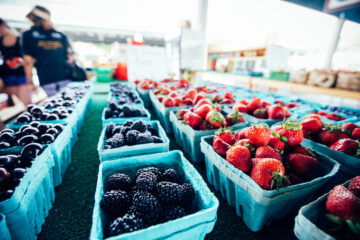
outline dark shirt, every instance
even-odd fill
[[[0,52],[2,56],[3,60],[3,64],[1,65],[0,66],[0,75],[1,77],[10,76],[24,76],[25,74],[23,66],[19,66],[18,68],[13,69],[7,66],[6,63],[7,60],[11,60],[14,58],[18,57],[22,57],[22,50],[20,44],[20,37],[17,37],[15,44],[12,46],[4,46],[2,37],[0,37]]]
[[[68,79],[67,60],[67,53],[73,53],[68,39],[66,35],[53,29],[49,30],[45,30],[41,27],[32,27],[31,29],[23,33],[23,51],[24,55],[30,55],[36,60],[35,65],[39,79],[41,85],[52,83]]]

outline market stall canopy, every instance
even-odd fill
[[[290,2],[310,8],[330,14],[339,17],[341,13],[344,13],[345,17],[345,19],[359,23],[360,23],[360,0],[283,0],[289,2]]]

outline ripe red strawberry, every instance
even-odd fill
[[[194,100],[197,93],[196,90],[192,89],[188,90],[185,94],[185,98],[191,98],[189,99]]]
[[[280,152],[284,152],[283,151],[285,147],[285,143],[278,138],[278,137],[271,135],[270,140],[268,144],[271,147],[276,150]]]
[[[291,109],[292,108],[296,108],[301,106],[291,102],[287,104],[287,108]]]
[[[253,113],[253,116],[257,118],[264,119],[268,118],[267,117],[267,110],[266,112],[265,108],[260,108],[256,109]]]
[[[135,84],[139,84],[141,81],[138,79],[137,78],[134,82]]]
[[[219,155],[224,156],[225,156],[227,151],[229,150],[230,146],[230,145],[217,136],[215,136],[213,140],[213,147],[214,151],[218,153]]]
[[[315,114],[309,114],[311,115],[307,115],[304,119],[312,118],[316,119],[322,123],[323,123],[323,122],[320,116]]]
[[[194,110],[195,114],[196,113],[204,119],[205,119],[206,116],[212,109],[213,108],[212,105],[208,104],[203,104],[205,105],[200,105],[199,107],[195,107]]]
[[[255,98],[247,104],[247,107],[248,111],[252,112],[261,107],[262,106],[260,98]]]
[[[218,103],[221,104],[231,104],[235,102],[235,100],[231,100],[231,99],[226,98],[222,100]]]
[[[293,173],[291,173],[287,174],[287,175],[291,184],[292,185],[299,184],[305,182],[305,180]]]
[[[238,111],[243,113],[247,113],[247,109],[246,105],[245,105],[241,103],[235,103],[232,108],[233,111],[239,110]]]
[[[225,119],[223,115],[217,111],[215,110],[211,110],[206,116],[206,121],[211,125],[216,128],[220,128],[220,127],[224,126],[225,122]]]
[[[305,176],[310,172],[317,166],[318,162],[318,160],[312,157],[303,155],[302,154],[292,153],[294,154],[290,154],[287,158],[287,161],[292,170],[295,173],[299,176]]]
[[[251,171],[251,178],[262,188],[266,190],[277,189],[283,186],[284,186],[288,185],[288,181],[286,177],[284,177],[285,171],[285,169],[282,163],[278,160],[271,158],[265,158],[263,159],[258,161],[254,161],[255,163]]]
[[[249,151],[246,147],[240,146],[236,145],[238,146],[234,146],[229,149],[226,154],[226,159],[229,163],[233,165],[237,168],[241,170],[246,173],[249,173],[251,168],[252,163],[251,162],[251,156]]]
[[[330,120],[337,121],[339,121],[343,119],[337,114],[335,113],[331,113],[326,116],[324,116]]]
[[[358,197],[345,187],[341,185],[336,185],[330,193],[327,198],[326,205],[326,210],[330,213],[338,217],[343,219],[358,220],[360,219],[360,201]]]
[[[230,126],[234,124],[240,123],[245,121],[244,116],[238,111],[234,111],[236,112],[230,113],[226,116],[226,121],[228,124]]]
[[[352,138],[353,138],[360,141],[360,128],[355,128],[352,132]]]
[[[242,139],[238,141],[235,144],[237,145],[246,147],[250,152],[252,156],[254,154],[256,149],[254,149],[256,148],[252,146],[249,140],[250,139]]]
[[[257,125],[249,127],[248,132],[248,137],[251,143],[255,145],[255,146],[259,146],[268,145],[269,141],[270,141],[271,133],[267,126],[268,125]]]
[[[354,129],[358,128],[360,127],[355,124],[350,122],[348,123],[344,123],[341,125],[341,129],[343,130],[347,130],[349,133],[351,135]]]
[[[213,102],[217,102],[217,103],[223,100],[223,98],[220,94],[216,94],[212,99]]]
[[[327,116],[328,114],[324,111],[319,111],[315,114],[317,114],[321,116]]]
[[[314,118],[307,118],[302,121],[302,128],[307,131],[311,133],[311,134],[315,134],[320,130],[322,126],[322,122]]]
[[[224,94],[224,98],[229,99],[234,101],[234,98],[232,94],[233,93],[227,92]]]
[[[202,120],[201,116],[200,116],[197,114],[193,112],[190,112],[190,111],[186,113],[183,118],[184,118],[185,121],[190,127],[195,128],[201,124]]]
[[[348,135],[341,131],[341,126],[331,125],[327,125],[321,129],[318,135],[320,142],[328,146],[332,145],[334,143],[338,140],[344,138],[348,138]]]
[[[182,98],[178,97],[176,97],[174,98],[175,106],[179,106],[183,105],[183,101]]]
[[[271,106],[271,104],[265,101],[264,100],[261,104],[262,109],[263,108],[266,108],[270,106]]]
[[[167,99],[166,97],[163,101],[164,106],[167,107],[173,107],[175,106],[175,102],[173,98],[169,97]]]
[[[178,119],[183,119],[183,116],[190,110],[185,109],[181,109],[177,111],[176,115]]]
[[[294,147],[291,152],[291,153],[295,153],[300,154],[307,156],[310,156],[310,154],[307,149],[303,146],[299,145],[299,146]]]
[[[211,127],[206,121],[202,121],[198,128],[200,129],[198,130],[207,130],[211,129]]]
[[[267,114],[270,120],[271,119],[279,119],[281,120],[285,118],[286,116],[284,109],[284,107],[277,105],[273,105],[267,108]]]
[[[360,176],[356,176],[358,177],[354,177],[350,182],[348,186],[348,189],[352,192],[358,197],[360,197]]]
[[[184,104],[188,106],[193,105],[193,100],[189,98],[185,98],[183,101]]]
[[[250,128],[246,127],[248,128],[244,128],[237,132],[236,131],[234,135],[236,140],[247,139],[248,139],[248,129]]]
[[[158,96],[157,98],[159,102],[162,102],[164,98],[164,96]]]
[[[282,140],[286,142],[289,147],[292,147],[298,145],[302,142],[303,138],[303,135],[301,123],[293,122],[289,120],[284,123],[281,124],[280,127],[277,126],[273,128],[273,131],[277,132],[280,136]]]
[[[247,100],[243,99],[238,102],[244,105],[247,106],[249,102]]]
[[[172,91],[169,93],[169,97],[174,98],[178,97],[178,95],[176,91]]]
[[[232,132],[230,131],[232,130],[227,130],[223,128],[219,129],[216,133],[216,136],[220,138],[227,143],[231,145],[235,144],[235,138]]]
[[[194,103],[197,104],[201,99],[205,99],[205,96],[199,93],[195,96]]]
[[[272,148],[268,146],[261,146],[257,148],[255,154],[255,158],[272,158],[276,159],[280,161],[282,161],[281,155]]]
[[[197,108],[201,106],[202,105],[206,105],[204,104],[211,105],[213,104],[207,99],[200,99],[196,104],[194,107],[195,108]]]
[[[349,138],[345,138],[337,141],[329,147],[332,149],[336,151],[342,152],[351,155],[356,155],[357,152],[359,148],[359,144],[354,140]]]

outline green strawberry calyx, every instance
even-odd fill
[[[299,122],[292,122],[291,120],[285,121],[285,117],[282,124],[282,126],[283,128],[289,130],[293,131],[297,131],[302,130],[302,124]]]
[[[221,115],[222,114],[216,111],[215,110],[211,116],[210,121],[216,122],[222,124],[224,124],[225,120],[223,116]]]
[[[262,128],[269,129],[269,125],[265,123],[261,123],[257,124],[252,124],[252,126],[254,126]]]
[[[341,126],[339,125],[328,124],[324,124],[324,126],[325,130],[329,132],[342,131]]]
[[[232,128],[228,128],[228,129],[222,127],[218,129],[215,133],[217,135],[219,135],[225,132],[231,132],[232,130]]]
[[[276,189],[278,192],[281,187],[286,187],[290,185],[291,184],[287,176],[284,176],[280,174],[280,166],[279,166],[277,171],[273,172],[272,175],[271,187],[270,188],[271,190]]]
[[[359,235],[360,235],[360,222],[353,221],[353,220],[348,219],[346,220],[345,221],[347,225],[351,230],[354,234]]]
[[[177,119],[180,120],[182,119],[180,111],[177,111],[176,114]]]

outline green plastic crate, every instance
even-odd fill
[[[100,67],[95,67],[94,69],[96,73],[97,77],[97,81],[100,82],[110,82],[114,80],[113,75],[113,73],[114,67],[108,66],[102,66]]]

